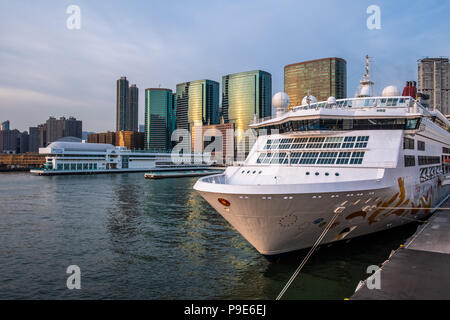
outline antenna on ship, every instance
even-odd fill
[[[370,97],[372,92],[372,87],[374,83],[370,78],[370,58],[367,54],[366,56],[366,60],[365,73],[360,81],[360,86],[359,84],[358,93],[354,96],[357,97]]]

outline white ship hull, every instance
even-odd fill
[[[266,256],[275,256],[289,252],[312,247],[335,215],[336,219],[327,232],[320,244],[325,244],[365,235],[393,228],[430,215],[449,196],[450,152],[450,122],[438,112],[430,113],[409,97],[352,99],[340,101],[332,107],[304,106],[270,120],[266,120],[254,126],[260,129],[279,130],[278,134],[260,135],[244,163],[227,169],[224,174],[200,179],[194,187],[257,251]]]
[[[214,178],[220,180],[220,176],[203,178],[196,184],[195,188],[236,230],[262,254],[266,256],[272,256],[311,247],[316,241],[336,212],[338,217],[324,238],[322,244],[348,239],[396,227],[424,217],[432,212],[431,208],[436,207],[443,199],[447,197],[450,190],[448,186],[441,186],[436,178],[420,185],[412,184],[404,184],[411,179],[403,177],[397,177],[397,183],[389,186],[384,183],[375,181],[366,183],[367,188],[335,192],[302,192],[305,186],[299,185],[292,185],[282,193],[267,193],[267,188],[259,186],[253,186],[251,194],[247,194],[223,191],[223,186],[216,184],[222,191],[212,192],[209,181]],[[223,205],[218,199],[223,199],[229,202],[230,206]],[[393,182],[392,176],[385,179]],[[240,188],[234,186],[235,192]]]

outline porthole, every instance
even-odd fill
[[[306,175],[309,176],[310,174],[310,172],[306,172]]]
[[[261,172],[260,170],[258,174],[262,174],[262,170]]]
[[[319,176],[319,172],[316,172],[315,175],[318,176]]]
[[[329,173],[325,173],[325,176],[329,176]]]
[[[253,174],[257,173],[255,172],[257,171],[253,171]]]
[[[335,176],[339,176],[340,174],[339,173],[335,173]]]
[[[249,172],[251,171],[247,171],[247,174],[251,173]]]

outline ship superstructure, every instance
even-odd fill
[[[260,120],[251,126],[260,134],[245,162],[228,168],[223,174],[201,178],[194,187],[215,209],[263,255],[271,256],[311,247],[335,214],[340,214],[321,243],[329,243],[388,229],[424,217],[449,196],[450,132],[450,122],[438,111],[429,111],[412,97],[399,95],[395,87],[385,88],[382,96],[374,97],[363,95],[353,98],[337,100],[332,97],[327,101],[310,103],[315,99],[303,99],[306,103],[287,112],[278,111],[275,117]]]

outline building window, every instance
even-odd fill
[[[425,142],[423,141],[419,141],[418,139],[417,144],[418,145],[417,148],[419,151],[425,151]]]
[[[404,137],[403,149],[414,150],[414,139],[412,139]]]
[[[419,167],[420,166],[425,165],[440,164],[440,157],[432,156],[418,156]]]
[[[415,156],[407,155],[404,156],[404,161],[405,167],[410,167],[415,166]]]

